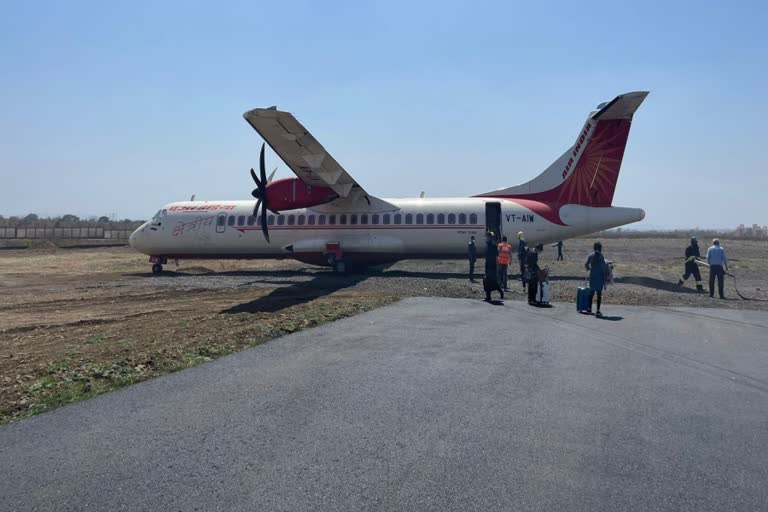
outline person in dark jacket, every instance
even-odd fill
[[[491,301],[491,291],[498,291],[502,300],[504,297],[504,293],[498,281],[497,264],[496,262],[498,254],[496,239],[494,233],[490,231],[486,234],[485,274],[483,280],[484,290],[486,294],[485,301]]]
[[[690,245],[685,249],[685,270],[681,280],[678,281],[678,285],[682,286],[687,279],[692,275],[694,276],[695,280],[696,289],[699,293],[703,291],[703,282],[697,263],[698,258],[700,258],[700,253],[697,238],[693,236],[690,241]]]
[[[528,305],[538,305],[539,277],[538,278],[540,269],[538,263],[539,252],[543,249],[543,245],[538,245],[527,251],[525,262],[528,284]]]
[[[597,294],[597,302],[596,317],[603,317],[601,312],[602,292],[605,287],[608,270],[608,266],[602,252],[602,246],[600,242],[596,242],[593,246],[594,252],[588,258],[585,264],[585,268],[589,273],[590,294],[589,299],[587,313],[591,315],[594,295]]]
[[[556,247],[557,249],[557,261],[561,261],[564,259],[563,256],[563,241],[558,241],[557,243],[552,245],[552,247]]]
[[[472,235],[468,244],[468,253],[467,253],[469,264],[469,273],[470,281],[474,283],[474,268],[477,257],[477,251],[475,243],[475,237]]]
[[[517,233],[518,240],[517,255],[519,263],[520,272],[520,276],[523,288],[524,290],[526,286],[525,269],[525,262],[527,255],[527,243],[524,237],[524,233],[521,231]]]

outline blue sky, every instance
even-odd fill
[[[763,150],[768,142],[768,35],[768,6],[759,2],[631,2],[527,2],[516,5],[511,2],[184,2],[5,2],[0,23],[0,214],[76,214],[147,218],[164,203],[196,196],[201,199],[247,199],[253,186],[247,170],[257,164],[260,139],[240,116],[251,107],[275,105],[293,112],[343,166],[370,192],[381,197],[470,195],[523,182],[542,171],[571,144],[590,109],[621,92],[650,89],[651,94],[635,116],[614,204],[645,208],[647,227],[733,227],[741,222],[768,224],[768,175]],[[268,165],[279,165],[278,177],[291,172],[269,152]]]

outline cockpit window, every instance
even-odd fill
[[[152,217],[152,221],[155,222],[159,222],[161,219],[161,215],[163,211],[164,210],[158,210],[158,212]]]

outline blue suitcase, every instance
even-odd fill
[[[588,287],[578,287],[577,290],[576,307],[578,312],[582,312],[589,309],[589,297],[592,290]]]

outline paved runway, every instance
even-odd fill
[[[500,307],[464,299],[407,299],[396,305],[276,340],[248,351],[0,428],[0,509],[5,510],[506,510],[588,511],[681,510],[767,510],[768,494],[768,313],[746,311],[650,309],[606,306],[606,312],[616,318],[603,321],[576,314],[569,304],[538,310],[515,301]]]

